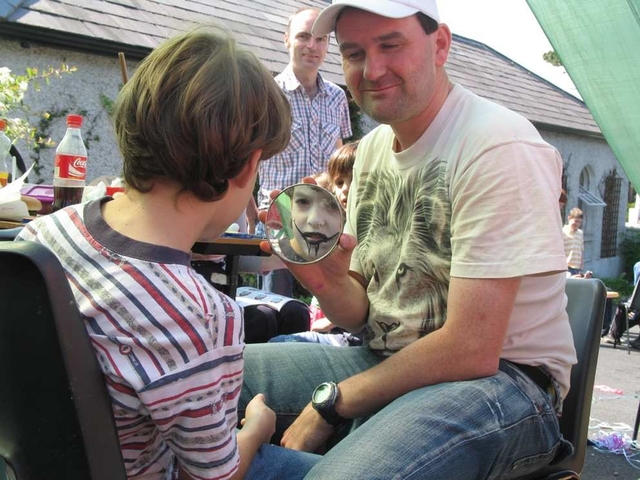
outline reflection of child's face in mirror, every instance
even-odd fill
[[[333,192],[345,211],[347,207],[347,200],[350,187],[352,180],[352,175],[340,175],[335,178],[333,182]]]
[[[301,256],[311,260],[322,257],[330,251],[340,234],[342,217],[339,207],[329,193],[315,188],[295,187],[293,193],[291,213],[294,233],[292,245]]]

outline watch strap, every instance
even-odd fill
[[[341,416],[335,409],[335,405],[339,396],[339,390],[337,384],[333,382],[326,382],[334,389],[334,393],[329,401],[320,405],[312,401],[312,406],[321,416],[327,423],[335,427],[338,427],[347,422],[347,419]]]
[[[347,422],[347,419],[338,414],[334,407],[323,411],[318,410],[318,412],[327,423],[335,427],[338,427],[342,425]]]

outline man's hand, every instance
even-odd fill
[[[292,449],[304,451],[313,453],[323,446],[335,429],[325,421],[315,410],[310,403],[309,403],[290,427],[284,432],[281,442],[281,446]]]
[[[318,262],[305,265],[294,264],[282,261],[284,264],[304,287],[317,297],[324,313],[335,325],[350,331],[360,331],[365,323],[369,305],[364,279],[356,273],[349,271],[352,253],[356,246],[356,239],[353,235],[342,234],[339,239],[338,247],[329,255]],[[269,242],[263,241],[260,246],[262,250],[268,253],[273,253]],[[260,212],[260,220],[266,222],[266,212]],[[306,177],[302,182],[316,184],[313,179]],[[271,191],[271,198],[275,198],[280,191]],[[345,302],[346,297],[349,301]]]
[[[331,286],[335,287],[339,285],[339,282],[348,280],[349,276],[349,269],[351,254],[356,245],[356,238],[347,234],[341,234],[338,247],[330,254],[318,262],[306,265],[294,264],[282,260],[284,264],[305,288],[315,295],[319,295]],[[269,242],[263,241],[260,245],[261,249],[268,253],[273,253]]]
[[[282,261],[291,272],[311,293],[316,294],[323,291],[329,286],[348,278],[351,255],[356,245],[356,240],[353,236],[343,233],[340,237],[338,247],[328,256],[318,262],[307,265],[294,264],[284,261]],[[272,249],[268,241],[265,241],[260,244],[261,249],[267,253],[273,253]],[[266,222],[267,211],[259,211],[259,221]],[[305,177],[302,183],[316,184],[315,180],[309,177]],[[280,190],[273,190],[270,195],[273,200],[280,192]]]

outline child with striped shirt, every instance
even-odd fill
[[[237,406],[243,381],[244,335],[242,311],[234,301],[213,288],[190,267],[190,250],[195,241],[216,239],[240,214],[252,193],[259,163],[281,152],[289,142],[291,117],[289,104],[267,69],[252,54],[239,48],[228,34],[213,28],[201,28],[166,41],[145,59],[117,97],[115,109],[115,130],[124,162],[125,194],[114,199],[107,197],[82,205],[74,205],[31,222],[18,239],[38,242],[50,248],[61,261],[100,363],[110,396],[128,478],[165,479],[251,478],[256,452],[265,463],[277,455],[276,464],[288,467],[280,478],[301,478],[311,465],[305,463],[306,454],[267,445],[275,429],[275,415],[259,393],[249,404],[239,432]]]

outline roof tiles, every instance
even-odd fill
[[[240,44],[253,50],[273,72],[279,72],[287,65],[288,55],[283,44],[283,32],[289,15],[302,6],[325,7],[329,2],[321,0],[48,0],[0,0],[0,24],[10,22],[14,33],[18,29],[37,29],[41,41],[59,41],[61,32],[75,34],[80,44],[85,36],[91,45],[100,40],[122,46],[135,47],[138,51],[155,47],[163,40],[179,31],[189,29],[196,25],[216,23],[233,31]],[[455,36],[447,66],[451,79],[479,94],[522,114],[532,122],[597,134],[601,133],[584,103],[483,44],[463,37]],[[334,41],[323,67],[323,76],[339,84],[344,84],[340,58]]]

